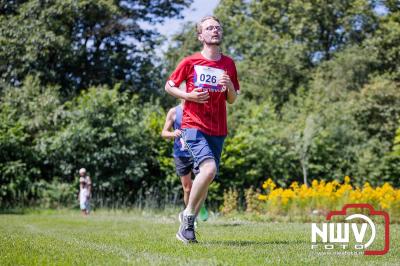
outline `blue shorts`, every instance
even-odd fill
[[[176,168],[176,172],[179,177],[185,176],[186,175],[192,172],[196,175],[198,174],[199,170],[199,169],[194,167],[194,162],[192,157],[174,157],[174,160]]]
[[[211,136],[204,133],[197,129],[194,128],[182,129],[182,136],[185,143],[194,161],[194,169],[198,168],[201,163],[207,159],[214,159],[218,170],[223,146],[225,138],[225,136]]]

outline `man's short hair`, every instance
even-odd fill
[[[213,16],[206,16],[202,18],[196,25],[196,30],[197,34],[203,33],[202,32],[202,23],[206,21],[207,20],[211,19],[216,21],[222,26],[220,21],[217,17]]]
[[[79,171],[80,175],[82,173],[86,173],[86,169],[85,168],[81,168]]]

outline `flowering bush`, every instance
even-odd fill
[[[358,187],[353,187],[350,183],[350,177],[346,176],[343,184],[336,181],[329,182],[313,180],[310,187],[293,182],[287,189],[277,187],[275,183],[270,179],[266,180],[262,186],[266,194],[259,194],[258,199],[266,203],[267,211],[273,214],[301,214],[320,213],[325,214],[331,210],[340,209],[345,203],[368,203],[372,205],[377,209],[381,209],[389,212],[392,218],[400,218],[400,190],[393,188],[390,184],[386,183],[380,187],[373,188],[369,183],[365,183],[362,188]]]

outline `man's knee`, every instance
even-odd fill
[[[211,181],[215,176],[217,172],[217,168],[214,159],[208,159],[201,163],[200,167],[200,171],[204,173],[210,180]]]
[[[190,193],[191,189],[191,186],[183,186],[183,189],[184,193]]]
[[[187,182],[182,184],[183,190],[185,193],[190,193],[192,186],[192,182]]]

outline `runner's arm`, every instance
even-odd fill
[[[164,138],[168,139],[172,139],[175,137],[175,133],[173,131],[169,131],[172,129],[174,120],[173,118],[175,109],[173,108],[169,110],[169,111],[167,114],[163,129],[162,128],[161,136]]]
[[[232,85],[232,88],[228,87],[227,92],[227,101],[229,104],[233,104],[236,100],[237,96],[237,93],[233,87]]]
[[[165,87],[165,91],[169,94],[177,98],[182,99],[187,101],[191,101],[199,103],[205,103],[209,100],[209,95],[208,91],[204,91],[200,88],[195,88],[192,92],[188,93],[179,89],[170,79],[168,82],[167,80]]]

